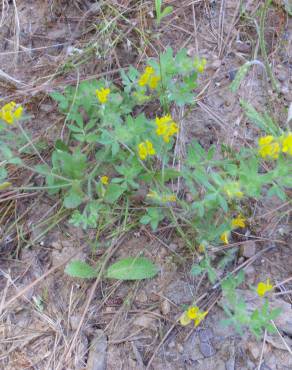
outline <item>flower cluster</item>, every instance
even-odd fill
[[[262,282],[259,282],[257,286],[257,294],[261,297],[263,297],[264,296],[266,292],[270,291],[274,288],[273,287],[270,283],[270,279],[267,279],[266,283]]]
[[[258,143],[259,147],[258,151],[259,155],[263,158],[277,159],[279,156],[281,152],[286,153],[290,155],[292,155],[292,133],[290,132],[277,138],[271,135],[269,135],[259,138]]]
[[[237,182],[230,182],[224,186],[224,191],[228,197],[229,198],[231,199],[236,198],[241,198],[243,197],[243,193],[240,189],[240,184]]]
[[[106,103],[108,99],[108,95],[110,94],[110,89],[108,88],[103,88],[99,89],[96,89],[96,96],[99,101],[101,104],[105,104]]]
[[[20,104],[18,107],[16,103],[12,101],[13,102],[8,103],[1,108],[0,113],[0,118],[8,124],[13,124],[15,120],[20,119],[22,115],[23,108]]]
[[[226,231],[222,233],[220,237],[221,241],[225,244],[227,245],[229,242],[229,236],[230,232],[228,231]]]
[[[238,215],[237,217],[231,220],[231,228],[234,229],[241,228],[245,228],[246,226],[246,220],[242,215]],[[227,245],[229,242],[230,231],[226,231],[221,234],[220,238],[223,243]]]
[[[141,142],[138,146],[138,153],[141,160],[145,160],[147,157],[148,156],[154,155],[156,152],[154,148],[152,143],[148,140],[144,141],[146,142]]]
[[[150,89],[156,89],[159,81],[160,81],[160,77],[156,75],[155,76],[155,71],[153,67],[147,66],[145,69],[144,73],[140,76],[138,83],[141,87],[148,85]]]
[[[232,219],[231,224],[232,228],[236,229],[237,228],[245,228],[246,224],[245,225],[246,220],[242,215],[238,215],[236,218]]]
[[[191,306],[193,307],[189,307],[189,309],[183,313],[184,314],[180,317],[180,321],[181,325],[185,326],[189,324],[192,321],[194,321],[194,324],[196,328],[204,319],[208,313],[208,311],[203,312],[196,306]]]
[[[108,185],[109,181],[109,180],[108,176],[102,176],[100,179],[101,183],[104,185]]]
[[[194,60],[194,64],[193,62],[195,68],[199,73],[203,73],[207,62],[205,58],[199,59],[201,58],[196,57]]]
[[[173,121],[172,116],[168,114],[160,118],[156,116],[156,123],[157,127],[156,132],[158,136],[162,136],[164,141],[167,143],[169,142],[171,136],[179,132],[178,125]]]

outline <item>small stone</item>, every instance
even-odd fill
[[[147,296],[144,290],[143,290],[139,292],[138,293],[136,296],[136,301],[140,303],[146,303],[148,299],[147,300]]]
[[[81,316],[79,315],[74,315],[70,316],[70,325],[72,330],[75,331],[76,331],[79,325],[81,318]]]
[[[258,344],[257,343],[252,341],[253,342],[248,342],[247,347],[248,347],[248,351],[252,360],[257,360],[259,358],[261,351]]]
[[[199,346],[200,348],[200,350],[204,357],[211,357],[215,355],[216,351],[212,344],[209,342],[200,342]]]
[[[236,44],[236,49],[238,52],[245,53],[249,53],[251,50],[251,44],[249,43],[244,42],[240,41],[238,41],[234,44]]]
[[[244,258],[243,257],[239,257],[238,261],[238,265],[240,265],[244,262]]]
[[[240,250],[240,254],[242,257],[249,258],[253,257],[256,253],[256,245],[254,241],[249,241],[247,242],[241,246]]]
[[[176,251],[178,249],[178,245],[175,243],[170,243],[169,245],[169,249],[172,251]]]
[[[285,71],[284,70],[280,70],[277,74],[277,77],[280,82],[283,82],[287,80],[287,75]]]
[[[255,268],[251,265],[249,266],[245,269],[244,270],[246,279],[246,283],[251,284],[249,285],[253,285],[255,282],[256,276],[255,272]]]
[[[182,344],[178,343],[177,343],[176,347],[179,354],[180,352],[180,354],[184,352],[184,348]]]
[[[52,105],[48,104],[42,104],[40,107],[42,111],[46,112],[47,113],[48,113],[54,110],[54,107]]]
[[[161,308],[160,306],[161,312],[164,315],[168,315],[170,311],[170,304],[168,300],[163,300],[161,303]]]
[[[136,326],[142,327],[147,329],[151,329],[155,331],[157,330],[156,319],[153,317],[145,315],[141,315],[134,320],[133,324]]]
[[[106,370],[107,344],[107,338],[103,330],[97,330],[95,335],[93,339],[90,344],[90,347],[86,369],[87,370]]]
[[[175,347],[175,341],[173,340],[168,344],[168,348],[171,349]]]
[[[235,370],[235,358],[230,358],[225,364],[225,366],[226,370]]]
[[[210,342],[210,341],[214,336],[214,334],[211,328],[205,328],[207,329],[200,330],[199,333],[199,338],[201,342]]]
[[[217,59],[218,60],[214,60],[211,64],[210,67],[215,70],[217,70],[221,65],[221,60]]]

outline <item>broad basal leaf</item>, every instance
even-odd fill
[[[122,280],[140,280],[153,277],[158,273],[158,269],[149,259],[142,257],[129,257],[119,261],[115,263],[109,267],[106,273],[106,277],[108,278]]]
[[[97,271],[92,267],[86,263],[78,260],[74,260],[76,261],[72,261],[68,264],[67,265],[65,269],[65,273],[69,275],[69,276],[87,279],[93,278],[97,276]]]

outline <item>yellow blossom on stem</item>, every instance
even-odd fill
[[[292,156],[292,134],[290,131],[282,140],[282,152],[286,153]]]
[[[149,66],[148,65],[145,69],[144,73],[141,75],[138,81],[139,86],[143,87],[144,86],[148,85],[150,89],[156,89],[158,84],[160,80],[160,77],[156,75],[155,76],[155,71],[153,67]]]
[[[180,318],[180,322],[182,326],[186,326],[187,325],[192,321],[194,321],[194,325],[197,327],[206,316],[208,314],[208,310],[204,312],[200,311],[199,307],[195,306],[191,306],[184,312]]]
[[[267,158],[277,159],[279,156],[280,150],[280,146],[279,142],[275,141],[275,138],[271,135],[267,135],[269,136],[261,137],[258,141],[259,149],[258,151],[259,155],[263,158]]]
[[[246,220],[243,216],[239,215],[236,218],[232,219],[231,224],[232,228],[245,228],[246,226],[245,222]]]
[[[108,185],[109,181],[109,180],[108,176],[102,176],[100,179],[101,183],[105,185]]]
[[[157,116],[155,121],[157,126],[156,133],[158,136],[162,136],[164,141],[168,143],[170,139],[170,137],[176,134],[179,130],[177,124],[173,121],[172,116],[168,114],[160,118],[158,117]]]
[[[155,72],[153,68],[154,67],[147,66],[145,69],[144,73],[141,75],[139,79],[138,84],[142,87],[148,84],[150,78]]]
[[[241,198],[243,197],[243,193],[240,189],[240,184],[237,182],[231,182],[224,186],[224,190],[227,195],[230,199],[237,198]]]
[[[199,73],[203,73],[207,62],[205,58],[199,59],[201,58],[196,57],[194,61],[194,66]]]
[[[141,142],[138,146],[138,153],[141,160],[144,160],[148,157],[146,156],[151,156],[155,154],[156,152],[154,148],[152,143],[148,140],[144,141],[146,142]]]
[[[156,89],[158,84],[160,80],[160,77],[158,76],[154,76],[156,75],[150,77],[148,85],[149,85],[150,89],[154,89],[152,90]]]
[[[192,306],[194,307],[190,307],[187,311],[187,316],[192,320],[196,318],[199,312],[199,308],[196,306]]]
[[[264,296],[266,292],[270,291],[274,288],[273,287],[270,283],[270,279],[267,279],[266,283],[262,282],[259,282],[257,286],[257,294],[261,297],[263,297]]]
[[[181,316],[179,320],[181,325],[184,326],[185,326],[191,323],[192,320],[188,317],[187,312],[184,312]]]
[[[96,96],[99,101],[101,104],[105,104],[106,103],[108,99],[108,95],[110,94],[110,89],[108,88],[103,88],[99,89],[96,89]]]
[[[208,313],[208,311],[202,312],[199,311],[196,318],[195,317],[194,324],[196,328],[204,319]]]
[[[220,237],[221,241],[225,244],[227,245],[229,243],[228,236],[229,238],[229,233],[227,230],[226,232],[222,233]]]
[[[12,102],[5,104],[0,110],[0,118],[8,124],[13,124],[15,120],[20,119],[22,115],[23,109],[23,108],[20,104],[18,107],[16,103],[12,101]]]

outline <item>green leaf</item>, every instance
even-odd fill
[[[243,109],[246,116],[259,128],[266,133],[272,135],[277,136],[281,134],[281,130],[280,129],[272,120],[268,115],[263,115],[256,111],[254,107],[249,103],[246,101],[241,99],[240,104]]]
[[[83,200],[83,195],[81,191],[82,190],[72,188],[66,195],[66,196],[64,199],[64,206],[69,209],[77,208],[82,202]]]
[[[246,62],[245,64],[240,67],[233,81],[230,86],[230,90],[235,93],[238,89],[242,81],[248,72],[252,64],[251,62]]]
[[[127,280],[140,280],[153,277],[158,273],[158,268],[148,259],[144,257],[128,257],[117,262],[113,264],[108,268],[105,276],[110,279]]]
[[[171,14],[172,10],[173,12],[173,8],[172,6],[168,6],[164,8],[161,14],[161,18],[163,18],[168,15]]]
[[[191,272],[190,270],[191,275],[196,276],[201,274],[204,270],[200,265],[193,265],[191,268]]]
[[[68,264],[67,265],[65,269],[65,273],[69,275],[69,276],[86,279],[90,279],[96,277],[97,275],[97,271],[92,267],[86,263],[78,260],[74,260],[76,261],[72,261]]]
[[[112,183],[108,185],[106,191],[104,198],[105,201],[112,204],[113,203],[117,201],[121,195],[125,192],[125,189],[122,185]]]

